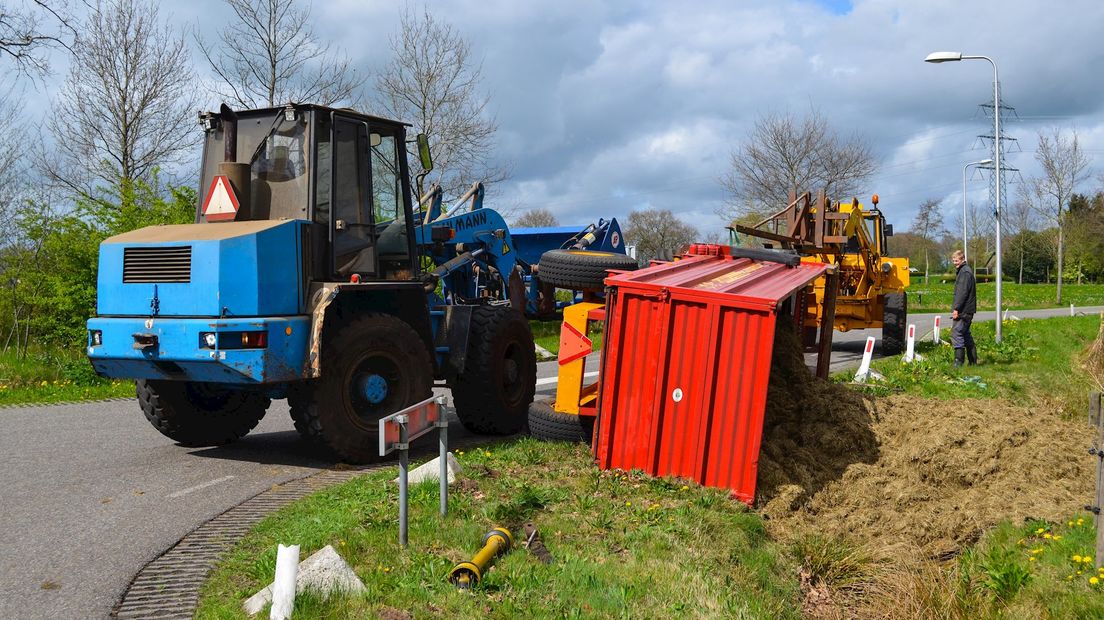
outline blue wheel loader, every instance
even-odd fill
[[[227,444],[247,434],[263,417],[272,399],[287,398],[296,430],[309,439],[321,441],[344,460],[360,463],[377,459],[379,418],[429,397],[436,380],[451,387],[458,418],[476,433],[509,434],[522,430],[535,388],[536,363],[532,336],[526,318],[509,303],[521,271],[509,229],[498,212],[482,207],[482,186],[469,191],[470,204],[442,209],[439,191],[412,201],[406,126],[400,122],[311,104],[236,112],[225,106],[199,116],[205,135],[195,224],[146,227],[105,240],[99,252],[97,315],[88,321],[87,355],[101,376],[136,380],[138,401],[146,418],[165,436],[187,446]],[[421,167],[416,184],[433,168],[426,139],[415,136]]]

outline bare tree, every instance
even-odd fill
[[[75,34],[68,11],[67,3],[63,0],[48,2],[44,0],[19,1],[19,6],[13,6],[6,2],[0,3],[0,57],[6,57],[14,63],[18,71],[33,78],[39,78],[50,72],[48,55],[51,50],[59,48],[68,49]]]
[[[298,0],[225,0],[237,19],[218,33],[218,46],[211,46],[197,34],[196,41],[202,53],[224,85],[217,91],[220,97],[242,107],[270,107],[290,102],[308,102],[326,105],[352,101],[365,80],[365,76],[359,76],[346,55],[333,50],[331,44],[313,31],[309,5],[303,8]]]
[[[1025,258],[1026,254],[1026,233],[1033,230],[1035,226],[1034,217],[1035,212],[1032,208],[1030,202],[1021,197],[1003,210],[1002,221],[1008,229],[1009,236],[1014,239],[1013,246],[1018,255],[1018,273],[1017,282],[1022,285]],[[1025,187],[1021,184],[1021,190]]]
[[[1067,138],[1057,127],[1048,134],[1039,131],[1036,158],[1043,170],[1042,176],[1030,180],[1028,193],[1036,209],[1057,231],[1057,278],[1056,303],[1061,304],[1063,276],[1065,212],[1078,184],[1087,176],[1090,159],[1081,149],[1076,131]]]
[[[677,219],[671,211],[666,209],[649,209],[630,213],[624,231],[626,242],[637,247],[637,260],[645,265],[648,260],[670,255],[676,255],[686,250],[691,243],[695,242],[699,234],[696,228]]]
[[[550,227],[558,225],[558,221],[554,214],[549,210],[545,208],[535,208],[526,211],[513,222],[513,226],[518,228],[529,227]]]
[[[911,227],[910,232],[917,234],[923,241],[924,261],[925,259],[924,284],[928,283],[930,263],[930,252],[937,244],[936,239],[943,237],[946,233],[943,223],[943,219],[940,209],[940,201],[936,199],[927,199],[921,203]]]
[[[730,200],[722,215],[730,219],[748,211],[771,212],[787,203],[790,192],[797,194],[823,188],[829,197],[844,198],[857,192],[863,182],[869,179],[878,167],[870,148],[861,137],[842,138],[830,127],[828,121],[815,108],[805,118],[798,118],[791,113],[770,113],[758,119],[742,146],[731,154],[731,168],[720,181],[730,195]]]
[[[138,0],[111,0],[95,7],[88,16],[74,50],[69,75],[59,93],[48,126],[56,144],[54,152],[40,162],[47,175],[77,196],[94,197],[100,188],[122,187],[133,181],[150,182],[156,170],[184,162],[191,154],[200,134],[194,129],[195,86],[184,37],[161,20],[156,5]]]
[[[419,12],[409,9],[400,17],[400,32],[390,40],[393,58],[376,79],[378,105],[388,116],[413,123],[416,131],[428,135],[435,167],[433,175],[447,195],[457,196],[476,180],[491,183],[509,178],[509,168],[493,165],[491,156],[497,124],[487,109],[490,97],[481,94],[482,66],[472,55],[469,44],[451,25],[436,18],[426,10]]]

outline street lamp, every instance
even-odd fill
[[[971,166],[983,166],[993,164],[993,159],[986,159],[975,162],[967,163],[963,168],[962,174],[963,182],[963,248],[964,260],[968,260],[967,214],[966,181],[966,171]]]
[[[994,102],[994,161],[995,183],[996,257],[996,308],[995,339],[997,343],[1002,342],[1002,277],[1001,232],[1001,175],[1002,169],[1000,127],[1000,99],[998,70],[995,61],[987,56],[975,55],[964,55],[959,52],[933,52],[925,58],[925,62],[936,63],[951,62],[976,59],[989,61],[993,68]]]

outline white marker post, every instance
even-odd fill
[[[902,362],[910,363],[916,359],[915,350],[915,324],[909,324],[907,330],[906,352]]]
[[[940,325],[941,317],[937,315],[934,320],[933,335],[933,341],[936,345],[941,344],[940,333]]]
[[[300,549],[298,545],[285,546],[281,544],[278,548],[274,580],[272,588],[272,603],[270,613],[270,620],[288,620],[293,614],[294,604],[296,593],[296,581],[299,562],[299,553]]]
[[[871,375],[870,367],[875,341],[875,337],[871,336],[867,339],[862,360],[854,379],[855,383],[864,383]]]
[[[1071,317],[1075,316],[1075,310],[1074,305],[1072,302],[1070,305],[1070,315]]]

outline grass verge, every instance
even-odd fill
[[[411,489],[410,549],[399,552],[396,540],[397,491],[392,468],[328,489],[283,509],[261,522],[223,561],[203,588],[197,618],[244,618],[240,602],[272,580],[277,543],[302,545],[302,557],[330,543],[346,558],[368,588],[364,597],[297,598],[296,617],[323,618],[376,617],[468,617],[509,618],[584,617],[655,618],[686,614],[704,617],[799,618],[798,572],[779,547],[768,540],[761,519],[725,493],[641,475],[596,471],[586,445],[542,443],[526,438],[458,455],[464,470],[451,495],[449,518],[443,522],[436,516],[437,496],[435,482]],[[532,520],[555,561],[544,565],[519,545],[497,563],[472,593],[459,592],[445,580],[454,563],[471,558],[485,532],[500,523],[518,533],[520,524]]]
[[[1094,284],[1073,284],[1063,283],[1063,293],[1062,304],[1056,303],[1056,284],[1018,284],[1014,282],[1004,282],[1002,288],[1002,302],[1005,307],[1014,310],[1051,308],[1072,303],[1076,306],[1093,306],[1104,305],[1104,285]],[[912,283],[907,291],[909,311],[913,313],[948,312],[952,302],[954,282],[940,283],[934,274],[926,285],[921,277],[912,277]],[[978,310],[993,310],[995,306],[995,282],[977,284]]]
[[[1067,416],[1083,416],[1090,379],[1079,367],[1082,352],[1095,336],[1100,325],[1100,318],[1096,316],[1020,320],[1005,322],[1002,343],[995,343],[994,322],[976,323],[972,329],[978,348],[979,365],[954,368],[953,350],[948,344],[936,345],[929,338],[917,343],[917,351],[924,359],[910,364],[902,364],[900,355],[876,361],[871,366],[886,377],[886,381],[869,387],[874,393],[902,391],[927,397],[945,399],[974,398],[1003,398],[1020,402],[1027,400],[1045,406],[1059,409]],[[837,380],[851,381],[854,372],[842,372],[834,375]],[[943,336],[949,338],[949,329],[944,329]]]
[[[134,382],[103,379],[96,376],[83,352],[77,354],[59,350],[34,351],[23,357],[12,352],[0,352],[0,405],[33,404],[134,396]]]
[[[557,318],[553,320],[531,320],[530,325],[534,338],[535,343],[554,354],[558,354],[560,334],[562,319]],[[593,342],[593,349],[596,351],[601,349],[604,333],[602,323],[592,323],[588,335]]]

